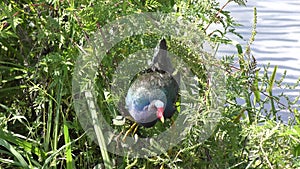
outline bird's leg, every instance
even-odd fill
[[[170,118],[171,122],[171,126],[173,126],[175,122],[173,118]]]
[[[123,138],[122,141],[125,142],[125,140],[129,133],[134,129],[134,132],[137,130],[138,126],[136,122],[129,128],[131,129],[128,129]]]
[[[175,112],[179,113],[178,109],[177,109],[180,105],[179,104],[177,105],[178,104],[174,105],[174,113],[177,113]],[[171,118],[170,117],[171,122],[171,126],[173,126],[175,122],[173,118],[175,117]]]
[[[138,129],[138,125],[137,124],[133,131],[133,134],[136,133],[137,129]]]

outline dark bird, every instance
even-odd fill
[[[156,49],[155,53],[153,57],[152,63],[150,68],[137,75],[137,77],[132,83],[127,93],[125,100],[126,104],[126,108],[134,121],[143,126],[148,127],[152,127],[159,120],[163,123],[165,118],[171,118],[176,110],[175,105],[174,105],[177,99],[179,87],[179,75],[172,76],[174,69],[171,63],[170,59],[167,55],[167,47],[166,40],[162,39]]]

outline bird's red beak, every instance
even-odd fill
[[[162,106],[161,108],[157,108],[157,118],[163,123],[164,123],[164,119],[163,112],[164,114],[164,109]]]

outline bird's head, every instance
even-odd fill
[[[164,123],[164,114],[163,116],[164,112],[164,103],[162,101],[158,100],[154,100],[154,105],[157,111],[156,110],[156,115],[159,120],[163,123]]]

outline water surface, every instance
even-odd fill
[[[261,70],[268,64],[270,64],[269,74],[271,73],[275,65],[278,65],[276,79],[280,78],[286,69],[288,75],[284,81],[287,84],[294,84],[300,76],[300,9],[300,0],[283,0],[285,1],[277,0],[248,0],[246,8],[239,6],[233,3],[225,8],[225,9],[230,11],[235,20],[242,24],[243,26],[237,28],[236,31],[244,37],[244,41],[233,35],[229,35],[229,38],[237,41],[244,46],[246,45],[248,39],[250,38],[251,34],[253,19],[253,8],[257,7],[257,33],[255,41],[251,47],[252,53],[255,57]],[[274,94],[286,93],[291,100],[300,95],[300,88],[299,85],[296,89],[290,90],[284,90],[277,88],[274,89]],[[236,53],[234,46],[222,45],[220,52],[216,55],[221,56],[226,54],[229,55]],[[284,110],[277,114],[286,122],[291,115]],[[221,7],[226,1],[224,0],[219,0]],[[281,102],[287,104],[286,100],[282,98]],[[299,111],[299,107],[297,107]]]

